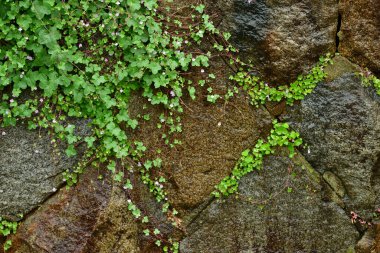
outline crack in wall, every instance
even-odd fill
[[[340,37],[341,34],[340,29],[341,31],[342,16],[340,12],[338,12],[337,28],[336,33],[336,53],[339,53],[339,49]]]

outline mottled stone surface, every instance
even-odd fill
[[[13,245],[9,252],[26,253],[38,253],[42,252],[61,253],[87,252],[90,253],[96,252],[109,253],[135,253],[140,252],[138,242],[138,227],[128,209],[127,197],[121,188],[113,184],[107,176],[105,180],[96,179],[100,173],[96,170],[90,170],[80,177],[78,185],[67,190],[62,189],[45,203],[42,207],[25,220],[20,227],[16,235],[12,237]]]
[[[24,215],[40,205],[46,198],[53,194],[56,189],[63,183],[61,173],[65,170],[75,165],[79,157],[71,158],[67,158],[63,147],[54,148],[46,131],[43,130],[29,131],[21,124],[20,126],[0,129],[0,217],[4,217],[8,219],[15,220],[20,219],[19,214]],[[85,134],[86,130],[84,123],[80,128],[80,134]]]
[[[163,161],[162,170],[168,179],[167,189],[169,199],[177,209],[184,211],[191,210],[207,200],[214,188],[224,177],[230,173],[243,150],[253,146],[259,138],[265,136],[272,127],[272,119],[268,112],[262,108],[254,108],[249,103],[249,99],[241,94],[227,102],[220,99],[214,105],[206,101],[206,88],[197,90],[198,98],[194,101],[185,95],[182,99],[184,112],[180,114],[182,127],[182,132],[170,137],[172,143],[175,138],[181,140],[182,144],[171,148],[164,144],[162,133],[167,134],[167,130],[170,126],[158,120],[160,114],[168,114],[163,109],[155,107],[144,110],[143,105],[146,101],[137,95],[131,100],[131,115],[139,115],[149,114],[151,119],[142,123],[140,128],[133,133],[133,138],[142,141],[147,148],[146,157],[161,157]],[[227,79],[217,79],[211,84],[215,93],[225,93]],[[227,73],[224,63],[218,66],[211,66],[211,72],[218,76]],[[193,77],[194,83],[203,77],[195,73]],[[160,129],[156,128],[158,122],[165,126]],[[158,147],[161,151],[159,156],[155,151]]]
[[[360,239],[355,248],[355,253],[375,253],[380,252],[380,225],[379,221],[375,221],[377,222],[373,222],[372,226],[367,230],[361,239]]]
[[[329,52],[335,52],[336,46],[336,33],[338,21],[338,6],[337,1],[333,0],[320,1],[316,0],[288,0],[284,1],[262,0],[249,1],[245,0],[209,0],[211,6],[215,9],[219,8],[219,16],[222,30],[232,33],[232,41],[240,50],[242,57],[247,60],[252,60],[257,69],[263,76],[265,80],[269,80],[275,83],[290,83],[300,74],[307,70],[318,61],[319,56]]]
[[[188,236],[181,243],[181,252],[187,253],[194,252],[198,253],[205,252],[211,253],[248,252],[307,252],[346,253],[348,249],[353,248],[359,235],[349,218],[336,203],[322,201],[323,193],[321,185],[321,178],[299,154],[293,160],[283,155],[274,155],[265,158],[263,170],[259,171],[254,171],[242,179],[239,188],[239,198],[232,196],[223,202],[213,201],[188,227]],[[292,193],[287,192],[288,187],[292,187]]]
[[[380,74],[380,49],[379,45],[380,41],[380,1],[376,0],[341,0],[339,3],[340,11],[342,18],[341,28],[339,34],[340,41],[339,46],[339,52],[350,59],[363,67],[367,67],[379,76]]]
[[[309,151],[304,150],[303,154],[316,170],[322,173],[329,171],[338,177],[343,184],[347,194],[344,200],[348,210],[356,211],[361,215],[370,214],[379,202],[380,148],[380,99],[373,88],[364,87],[354,73],[346,73],[342,71],[334,80],[320,83],[313,92],[297,105],[288,109],[288,113],[284,118],[295,130],[299,131],[302,137],[309,147]],[[342,60],[334,59],[335,63]]]

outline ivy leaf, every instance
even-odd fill
[[[156,5],[157,7],[156,1],[154,0],[145,0],[144,3],[144,4],[147,8],[148,10],[152,10]]]
[[[191,87],[188,87],[188,91],[191,98],[193,101],[196,97],[195,96],[195,91],[196,91],[194,87],[193,86],[189,86]]]
[[[133,12],[140,9],[141,7],[140,0],[128,0],[127,3],[130,8],[131,11]]]
[[[58,40],[61,38],[61,35],[59,31],[54,27],[50,27],[48,30],[42,27],[38,34],[38,42],[41,44],[45,45],[50,48],[54,48],[54,47],[58,46],[57,41]]]
[[[17,20],[17,24],[23,28],[25,30],[27,30],[32,22],[33,22],[32,18],[28,15],[20,15]]]
[[[162,68],[160,64],[156,62],[152,62],[148,65],[153,74],[157,74]]]
[[[67,156],[70,157],[74,156],[78,153],[77,152],[73,144],[70,144],[66,150],[66,152],[65,150]]]
[[[85,140],[87,144],[88,147],[93,147],[93,144],[96,139],[96,138],[92,136],[90,137],[86,137]]]
[[[43,0],[45,2],[43,3],[49,4],[52,8],[54,6],[55,2],[55,0]]]
[[[51,6],[50,6],[46,3],[40,0],[36,0],[38,1],[33,1],[32,7],[32,11],[35,13],[37,18],[41,20],[45,15],[47,15],[51,14]]]
[[[143,229],[143,232],[145,236],[149,236],[150,232],[149,229],[145,229],[144,231]]]
[[[138,121],[135,119],[129,119],[127,122],[129,126],[133,129],[137,129],[136,128],[138,124]]]
[[[203,13],[205,6],[206,5],[201,4],[197,6],[196,5],[195,9],[197,12],[202,13]]]
[[[107,166],[107,169],[111,171],[113,173],[115,173],[116,168],[116,164],[115,161],[111,161]]]
[[[142,220],[142,223],[148,223],[149,222],[149,218],[146,216],[144,216]]]
[[[156,236],[157,235],[161,233],[160,232],[156,227],[153,232]]]

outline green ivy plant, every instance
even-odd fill
[[[297,132],[290,130],[288,123],[281,123],[274,119],[273,123],[273,127],[266,141],[262,139],[259,139],[254,148],[245,150],[243,151],[240,159],[232,170],[231,175],[225,177],[215,188],[217,189],[211,193],[218,198],[222,196],[228,196],[238,191],[239,180],[246,175],[254,170],[261,170],[263,163],[263,158],[267,155],[275,153],[275,148],[284,146],[289,149],[289,157],[293,157],[295,153],[295,147],[302,145],[302,140]]]
[[[251,98],[252,105],[258,106],[267,102],[265,101],[272,101],[279,102],[284,99],[288,105],[292,105],[297,100],[302,100],[306,95],[311,93],[320,81],[322,81],[326,76],[324,69],[325,66],[332,63],[329,53],[325,56],[320,57],[319,62],[311,69],[307,75],[303,76],[302,75],[298,76],[297,80],[288,85],[273,86],[273,87],[256,76],[250,75],[247,71],[239,72],[235,75],[230,77],[230,79],[237,82],[243,89],[247,91]]]
[[[11,234],[15,234],[17,230],[18,224],[17,222],[8,221],[1,217],[0,218],[0,235],[6,237]],[[10,240],[6,240],[3,247],[5,252],[6,251],[11,248],[12,242],[11,240]]]
[[[129,108],[132,94],[139,94],[153,106],[159,106],[170,112],[166,115],[160,115],[158,129],[165,125],[168,132],[161,135],[168,146],[180,145],[181,141],[177,139],[172,140],[171,135],[182,132],[181,119],[176,114],[182,113],[181,97],[187,94],[194,100],[197,86],[202,87],[215,78],[212,72],[195,84],[183,74],[194,69],[203,73],[208,66],[212,52],[197,48],[208,35],[218,37],[213,45],[213,50],[227,55],[237,51],[225,41],[231,36],[217,30],[204,10],[205,5],[189,6],[190,14],[184,26],[180,16],[166,15],[172,11],[161,0],[104,0],[100,1],[80,0],[66,1],[44,0],[21,0],[15,1],[3,0],[0,11],[0,127],[9,127],[24,122],[30,129],[45,128],[53,135],[53,144],[57,146],[59,142],[67,144],[65,152],[67,156],[75,156],[79,145],[84,144],[87,150],[79,164],[63,174],[68,187],[76,183],[79,175],[90,165],[97,167],[106,167],[113,175],[115,181],[122,182],[126,191],[133,189],[128,173],[134,173],[131,164],[136,165],[143,181],[162,205],[162,211],[173,217],[177,212],[168,202],[163,186],[167,180],[161,172],[153,174],[151,168],[160,168],[161,162],[159,158],[149,160],[143,156],[147,149],[142,142],[132,141],[128,134],[141,126],[141,120],[150,120],[150,115],[132,117]],[[69,119],[80,119],[90,121],[91,134],[79,137],[76,125],[71,123]],[[170,239],[165,243],[158,239],[154,242],[165,251],[178,252],[178,244]],[[149,220],[132,200],[128,208],[136,218],[144,223]],[[209,94],[206,99],[213,103],[220,97],[216,94]],[[162,238],[156,233],[148,233],[155,238]]]
[[[368,87],[373,86],[376,90],[377,94],[380,95],[380,79],[375,76],[372,72],[367,69],[364,69],[363,71],[356,73],[361,79],[362,82],[364,86]]]
[[[331,54],[320,57],[319,62],[310,70],[308,74],[304,76],[300,75],[297,80],[288,85],[283,85],[271,87],[268,83],[262,81],[259,77],[250,75],[248,71],[240,71],[236,75],[230,76],[230,80],[234,81],[246,91],[247,91],[251,98],[251,103],[257,107],[269,101],[279,102],[284,99],[288,105],[292,105],[295,101],[304,99],[304,97],[312,92],[319,82],[321,82],[326,76],[324,69],[328,64],[332,64]],[[289,156],[293,157],[295,153],[295,147],[302,145],[302,140],[297,132],[290,130],[288,123],[280,123],[275,120],[271,132],[266,142],[260,138],[252,150],[247,149],[243,151],[240,159],[233,169],[231,175],[226,177],[216,186],[216,190],[211,193],[216,197],[228,196],[238,191],[239,180],[245,175],[251,172],[255,169],[261,169],[264,156],[274,153],[276,146],[286,146],[290,152]]]
[[[165,144],[171,146],[180,145],[181,141],[170,136],[183,130],[181,120],[177,115],[183,112],[181,98],[186,95],[195,100],[198,87],[207,89],[206,100],[213,104],[223,96],[213,93],[212,87],[206,85],[216,78],[212,72],[194,83],[186,77],[185,73],[194,70],[204,73],[209,66],[212,52],[198,48],[206,38],[213,38],[212,50],[228,56],[237,51],[227,41],[231,34],[217,31],[203,5],[189,6],[190,13],[185,26],[181,17],[167,15],[171,10],[158,0],[105,0],[96,2],[88,0],[59,1],[51,0],[4,0],[0,9],[0,127],[10,127],[22,122],[27,124],[29,129],[45,128],[54,136],[54,146],[61,142],[67,145],[65,152],[68,157],[76,155],[78,146],[83,143],[87,150],[79,164],[63,174],[68,187],[73,185],[87,166],[105,167],[112,173],[114,180],[123,184],[126,191],[134,189],[129,174],[137,170],[143,182],[162,205],[162,210],[170,218],[178,213],[169,203],[164,188],[166,181],[164,174],[160,172],[161,162],[160,157],[149,159],[143,155],[147,149],[142,142],[132,140],[128,134],[136,130],[144,121],[151,120],[150,115],[131,116],[130,101],[133,94],[140,94],[152,106],[159,106],[169,112],[159,116],[157,128],[169,129],[161,135]],[[271,88],[257,78],[241,72],[232,78],[249,93],[255,106],[268,100],[279,101],[284,98],[290,104],[308,94],[324,76],[323,68],[330,60],[326,57],[304,78],[299,79],[288,87],[282,86]],[[288,130],[288,125],[275,122],[274,129],[266,142],[260,140],[253,150],[243,152],[243,156],[231,175],[218,186],[215,195],[227,195],[236,191],[239,179],[254,168],[259,168],[264,154],[273,152],[273,146],[285,145],[291,150],[302,141],[295,132]],[[144,234],[151,237],[156,245],[162,248],[164,252],[178,252],[178,243],[171,239],[165,240],[157,228],[144,229]],[[71,123],[69,119],[80,119],[90,121],[91,134],[84,136],[78,136],[76,125]],[[145,224],[151,221],[131,199],[128,206],[135,218]],[[3,222],[3,231],[8,231],[9,227],[16,228],[13,223]],[[235,88],[223,95],[227,99],[239,91]],[[231,63],[241,63],[238,59],[230,57]],[[11,242],[7,241],[8,248]]]

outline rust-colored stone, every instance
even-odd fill
[[[182,145],[178,145],[173,148],[166,146],[161,136],[165,131],[157,129],[158,118],[161,113],[167,115],[168,112],[157,107],[144,110],[142,108],[145,101],[138,96],[132,100],[130,109],[134,115],[149,113],[151,120],[146,122],[134,133],[134,138],[143,142],[150,150],[148,157],[161,157],[163,161],[162,171],[169,180],[168,190],[170,202],[179,210],[193,209],[208,199],[215,186],[226,176],[230,173],[239,158],[243,150],[253,147],[260,137],[264,137],[272,127],[270,114],[263,108],[256,108],[249,104],[249,99],[241,93],[227,103],[221,99],[215,104],[206,101],[207,92],[206,87],[197,89],[197,98],[194,102],[187,96],[182,97],[184,113],[180,114],[182,126],[182,132],[170,139],[176,138],[182,141]],[[223,93],[227,86],[228,67],[219,61],[219,65],[213,66],[205,73],[213,73],[217,76],[225,78],[216,79],[212,85],[214,93]],[[194,83],[203,77],[200,71],[192,77]],[[154,153],[159,147],[161,154]]]
[[[344,56],[363,67],[367,67],[375,73],[380,75],[380,49],[379,45],[380,41],[380,1],[376,0],[340,0],[340,11],[342,18],[341,30],[338,34],[340,39],[339,48],[339,52]]]
[[[30,216],[23,222],[18,230],[16,235],[12,237],[13,245],[9,252],[12,253],[38,253],[42,252],[57,253],[77,253],[110,252],[127,253],[139,252],[137,238],[137,227],[127,207],[128,206],[126,197],[119,187],[113,185],[110,179],[100,180],[96,179],[99,173],[97,170],[90,170],[82,175],[78,184],[68,190],[62,189],[50,199],[38,210]]]

